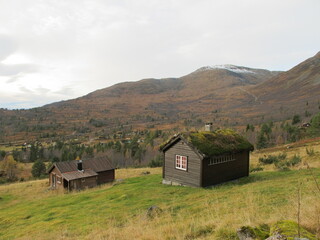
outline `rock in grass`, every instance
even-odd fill
[[[240,228],[237,232],[238,238],[241,240],[263,240],[269,237],[269,231],[270,229],[268,225],[264,224],[263,224],[256,227],[244,226]]]
[[[154,205],[150,207],[149,207],[146,214],[149,218],[153,218],[160,215],[162,213],[162,209],[155,205]]]
[[[244,226],[239,229],[238,229],[237,233],[239,240],[252,240],[256,239],[256,234],[255,236],[254,232],[252,228],[248,226]]]
[[[279,233],[275,233],[275,234],[266,239],[267,240],[287,240],[287,238]]]

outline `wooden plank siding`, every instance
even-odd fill
[[[115,170],[113,169],[109,170],[100,172],[98,172],[98,181],[97,179],[98,184],[102,184],[106,183],[111,182],[115,179]]]
[[[61,175],[61,172],[56,168],[55,168],[50,172],[49,177],[49,186],[54,188],[57,189],[62,189],[64,188],[63,183],[63,179]],[[54,177],[55,181],[55,186],[53,186],[53,182],[52,181]],[[61,179],[59,182],[58,179]]]
[[[181,139],[178,141],[164,153],[165,157],[163,177],[165,179],[173,182],[177,182],[183,185],[187,185],[197,187],[201,187],[201,157],[190,147],[183,141]],[[175,168],[176,155],[181,155],[187,157],[187,171],[181,170]]]
[[[210,165],[209,164],[210,159],[208,158],[203,159],[202,166],[203,170],[202,179],[202,186],[204,187],[224,182],[247,176],[249,175],[249,151],[245,151],[240,153],[235,154],[235,160],[233,161],[216,164]]]
[[[97,186],[97,180],[98,176],[92,176],[94,177],[89,177],[80,179],[70,180],[69,182],[70,186],[70,190],[77,190],[81,189],[90,188]]]

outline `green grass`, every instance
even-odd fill
[[[210,239],[230,233],[231,240],[236,229],[243,225],[257,225],[263,223],[270,224],[283,219],[295,220],[296,204],[296,191],[298,182],[303,181],[302,193],[303,199],[302,206],[302,223],[311,229],[316,226],[311,221],[316,217],[311,214],[316,214],[314,207],[320,208],[314,203],[319,201],[319,195],[317,195],[312,176],[308,170],[296,170],[283,172],[260,172],[251,174],[250,177],[204,189],[162,185],[161,178],[159,174],[129,178],[114,186],[108,185],[93,189],[65,194],[47,190],[47,186],[44,180],[0,186],[0,239],[135,239],[194,239],[200,237],[204,239]],[[158,218],[152,219],[146,219],[146,210],[153,205],[158,205],[163,211]],[[314,173],[320,176],[320,170],[315,168]]]

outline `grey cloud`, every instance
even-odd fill
[[[9,37],[4,35],[0,35],[0,62],[10,55],[17,50],[17,46],[14,40]]]
[[[39,69],[38,68],[36,65],[30,64],[14,64],[10,65],[6,64],[1,64],[0,62],[0,76],[12,76],[16,75],[20,73],[28,73],[35,72]]]
[[[35,93],[33,91],[23,86],[24,87],[21,87],[19,88],[21,92],[29,94],[31,93]]]
[[[35,91],[36,93],[40,94],[40,95],[49,93],[50,91],[50,89],[44,88],[36,88]]]
[[[7,83],[13,83],[18,81],[23,75],[19,74],[17,75],[16,75],[10,78],[5,82]]]
[[[65,87],[61,89],[58,91],[53,92],[56,94],[68,96],[73,96],[74,92],[72,87]]]

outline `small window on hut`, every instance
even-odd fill
[[[81,181],[84,182],[85,182],[85,178],[82,178]]]
[[[176,157],[175,168],[178,169],[186,171],[187,169],[187,158],[186,156],[176,155]]]
[[[227,155],[214,157],[209,160],[209,164],[207,165],[212,165],[228,162],[236,160],[235,155],[233,154],[229,155]]]

